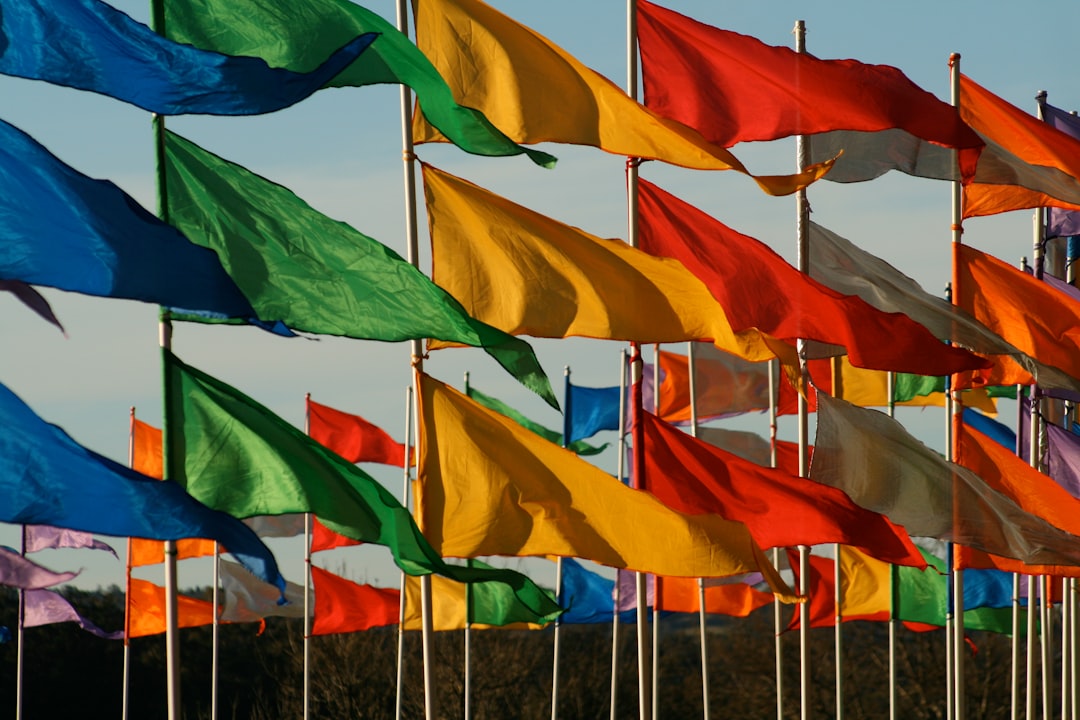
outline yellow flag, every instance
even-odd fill
[[[463,304],[470,316],[511,334],[555,338],[573,336],[657,343],[710,339],[721,349],[753,362],[780,356],[792,363],[793,348],[753,329],[735,333],[721,308],[705,285],[678,261],[649,255],[618,240],[601,239],[516,204],[475,185],[425,164],[423,172],[432,245],[433,281]],[[429,348],[444,347],[445,343],[429,341]]]
[[[618,155],[659,160],[692,169],[733,170],[750,175],[744,165],[724,147],[710,143],[696,131],[676,121],[659,116],[629,97],[622,89],[540,35],[477,0],[424,0],[414,3],[417,45],[449,83],[457,103],[482,111],[490,121],[514,141],[523,144],[553,142],[591,146]],[[751,176],[767,194],[787,195],[823,176],[833,161],[817,164],[795,176]],[[415,143],[447,140],[426,121],[422,113],[414,113],[413,129]]]
[[[845,401],[863,407],[883,407],[888,405],[888,372],[858,368],[851,365],[846,355],[841,360],[842,396]],[[983,388],[963,391],[962,396],[964,406],[976,408],[985,413],[993,415],[997,414],[996,404]],[[930,407],[945,407],[945,393],[932,393],[896,403],[901,406]]]
[[[569,451],[547,441],[440,382],[419,373],[420,462],[415,494],[418,523],[437,553],[447,557],[508,556],[559,556],[583,558],[611,567],[678,577],[718,577],[761,571],[775,593],[787,602],[796,598],[750,536],[745,525],[709,514],[687,515],[668,508],[649,493],[631,489]]]

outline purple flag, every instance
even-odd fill
[[[69,548],[79,549],[83,548],[107,551],[118,558],[116,551],[109,545],[95,538],[89,533],[43,525],[26,525],[25,530],[26,553],[36,552],[46,549]]]
[[[123,639],[124,631],[106,632],[79,614],[75,608],[62,596],[52,590],[37,589],[26,591],[25,596],[24,627],[29,628],[64,622],[75,622],[84,630],[105,639],[116,640]]]
[[[27,283],[16,280],[0,280],[0,291],[6,291],[10,292],[25,305],[41,317],[57,327],[67,337],[66,331],[52,310],[50,304],[37,290]]]
[[[620,613],[629,610],[633,610],[637,607],[636,582],[636,573],[619,569],[617,577],[619,592],[618,609]],[[655,590],[654,575],[647,575],[646,585],[647,591],[647,607],[652,607],[654,604]]]
[[[1047,235],[1051,237],[1066,237],[1080,234],[1080,212],[1060,209],[1051,207],[1047,209]],[[1080,118],[1043,102],[1041,106],[1044,120],[1053,127],[1075,138],[1080,139]]]
[[[1080,436],[1058,426],[1047,423],[1045,429],[1047,436],[1047,450],[1045,460],[1047,475],[1074,497],[1080,498]],[[1022,458],[1030,463],[1029,439],[1030,435],[1030,400],[1023,398],[1019,434],[1021,438]]]
[[[27,559],[9,548],[0,547],[0,585],[10,586],[27,590],[38,589],[47,587],[69,581],[77,576],[78,572],[62,572],[58,573],[43,567]]]

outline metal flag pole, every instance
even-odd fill
[[[835,696],[835,720],[843,720],[843,649],[842,578],[841,559],[842,545],[837,542],[834,546],[834,612]],[[832,393],[834,397],[842,399],[844,394],[842,368],[840,357],[833,357],[830,364],[832,373]]]
[[[395,700],[395,720],[401,720],[403,711],[404,647],[406,604],[406,574],[402,570],[400,576],[399,615],[397,645],[396,687]],[[413,388],[409,385],[406,389],[405,420],[405,455],[403,459],[403,478],[402,505],[408,510],[409,502],[410,464],[408,454],[408,448],[413,444],[411,435],[412,427]],[[468,387],[468,373],[465,373],[466,394]]]
[[[963,571],[955,564],[956,547],[949,544],[949,555],[951,587],[951,603],[946,614],[947,624],[951,610],[953,626],[949,637],[953,663],[946,688],[954,691],[953,703],[949,705],[948,717],[963,720],[965,715],[964,662]],[[951,295],[950,300],[955,304],[959,303],[960,294],[957,255],[962,242],[963,203],[962,188],[959,179],[951,182],[951,243],[953,254],[952,262]],[[954,394],[954,383],[950,377],[946,395],[946,461],[952,461],[955,456],[953,423],[958,421],[958,409]],[[949,58],[950,76],[950,95],[953,106],[959,106],[960,74],[960,54],[953,53]],[[958,151],[953,151],[954,165],[957,165]]]
[[[806,394],[809,390],[806,372],[805,340],[799,338],[797,342],[800,370],[800,380],[803,384],[802,392],[798,393],[798,441],[799,477],[806,478],[808,471],[808,408]],[[800,682],[801,718],[807,720],[811,717],[811,690],[809,636],[809,602],[803,602],[799,604],[800,624]],[[809,267],[809,207],[805,188],[800,188],[796,194],[796,215],[798,270],[807,274]],[[809,588],[809,546],[799,545],[800,580],[799,594],[805,597]],[[803,172],[809,164],[809,147],[805,137],[799,134],[796,138],[796,152],[797,170]],[[797,20],[793,30],[795,37],[795,52],[806,53],[805,24],[804,20]]]
[[[774,594],[773,605],[776,703],[777,720],[784,720],[782,642],[783,621],[782,614],[782,603]],[[777,434],[779,360],[773,359],[768,361],[769,392],[770,465],[775,468],[777,464],[777,454],[776,450]],[[775,567],[780,568],[780,548],[772,548],[772,562]]]
[[[553,639],[552,694],[551,707],[551,720],[556,720],[558,716],[559,656],[560,652],[561,616],[554,620]],[[569,446],[569,438],[572,431],[572,400],[570,384],[570,368],[567,364],[564,368],[564,396],[562,446],[565,448]],[[556,599],[559,605],[562,605],[563,558],[559,556],[556,560],[556,578],[555,583]]]
[[[1020,680],[1020,573],[1013,573],[1012,620],[1011,658],[1012,662],[1012,668],[1010,680],[1011,692],[1010,720],[1019,720]],[[1015,453],[1017,457],[1022,457],[1023,438],[1020,429],[1023,424],[1023,386],[1016,385],[1017,397],[1016,436]]]
[[[897,607],[899,588],[899,578],[898,567],[894,564],[890,564],[890,607],[888,627],[889,645],[889,698],[890,720],[897,720],[898,716],[897,698],[897,632],[898,628]],[[896,374],[891,370],[887,374],[887,391],[888,399],[887,403],[888,417],[895,418]]]
[[[21,720],[22,716],[23,694],[24,640],[25,608],[25,590],[21,588],[18,591],[17,643],[16,692],[16,720]],[[26,557],[26,527],[24,523],[20,528],[20,553],[21,557]]]
[[[311,640],[312,623],[311,592],[312,579],[311,574],[312,512],[304,513],[304,583],[303,587],[304,597],[303,648],[303,720],[309,720],[310,714]],[[310,436],[310,393],[306,393],[305,398],[304,423],[304,433]]]
[[[220,603],[220,545],[216,540],[213,545],[212,566],[212,604],[213,608],[212,627],[211,689],[211,720],[218,720],[219,680],[219,642],[220,638],[219,629],[220,625],[219,616],[221,610]],[[305,678],[305,701],[307,696],[306,677]],[[307,639],[305,634],[305,644]]]
[[[649,648],[646,574],[636,573],[637,630],[639,683],[639,720],[652,720],[652,709],[651,659]],[[644,455],[641,418],[642,401],[643,361],[639,342],[631,342],[631,358],[633,457],[632,469],[633,485],[636,490],[644,489],[643,476]],[[638,94],[636,18],[634,10],[634,0],[627,0],[627,94],[636,101]],[[638,247],[638,216],[637,211],[639,158],[627,158],[628,219],[628,243],[633,247]]]
[[[699,626],[703,710],[703,720],[709,720],[710,714],[709,681],[707,637],[707,615],[705,583],[703,578],[698,578]],[[698,414],[696,396],[696,363],[695,342],[687,342],[687,353],[690,405],[691,437],[698,438]],[[658,599],[660,590],[659,586],[656,590]]]
[[[471,720],[471,652],[473,605],[473,588],[471,583],[465,583],[465,619],[463,632],[464,648],[464,666],[463,670],[464,676],[463,694],[464,698],[464,720]],[[468,397],[470,393],[470,375],[467,370],[464,374],[464,393]],[[470,565],[471,560],[467,560],[465,564]],[[404,586],[402,591],[404,595]]]
[[[617,714],[618,666],[618,659],[621,589],[619,579],[619,572],[617,569],[613,595],[612,644],[611,657],[610,702],[610,720],[616,720]],[[618,452],[616,463],[618,481],[622,483],[625,473],[626,440],[627,370],[627,353],[624,348],[620,353],[619,435],[617,444]]]
[[[414,164],[415,156],[411,129],[412,121],[412,91],[407,85],[401,84],[400,89],[402,128],[403,162],[406,210],[407,261],[419,269],[419,251],[417,221],[416,181]],[[425,720],[435,720],[439,715],[434,683],[434,666],[432,596],[431,576],[427,574],[420,577],[421,600],[423,673],[425,702]],[[418,373],[423,371],[423,347],[420,338],[410,341],[411,363],[414,368],[414,393],[419,393],[415,386],[418,379]],[[408,0],[396,0],[396,22],[398,30],[408,36]],[[419,453],[417,448],[415,455],[418,463]]]
[[[122,720],[128,720],[129,708],[130,666],[130,605],[132,554],[132,541],[130,536],[127,540],[127,548],[125,564],[125,585],[123,670],[122,693]],[[129,435],[128,464],[129,468],[134,468],[134,457],[135,409],[133,405],[129,411]]]
[[[662,581],[661,576],[653,575],[654,589],[654,596],[652,616],[652,715],[654,719],[659,717],[660,642],[661,620],[656,601],[661,591]],[[660,344],[653,344],[653,414],[659,417],[660,389]]]
[[[178,617],[177,556],[175,539],[164,542],[166,639],[167,709],[168,720],[180,720],[180,659]],[[163,116],[155,113],[152,117],[155,145],[157,197],[159,219],[169,224],[165,168],[165,124]],[[159,322],[159,345],[163,351],[171,351],[172,327],[167,311],[162,310]],[[158,34],[165,36],[164,0],[151,0],[151,27]],[[163,460],[164,478],[169,480],[168,422],[163,424]],[[166,407],[169,393],[163,389]],[[163,416],[167,419],[168,415],[167,407]]]

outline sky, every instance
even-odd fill
[[[662,4],[708,24],[757,37],[768,44],[792,46],[795,20],[806,21],[808,51],[822,58],[849,58],[898,67],[921,87],[948,101],[948,55],[960,52],[963,72],[1019,108],[1035,111],[1035,94],[1046,89],[1050,104],[1069,110],[1080,107],[1080,87],[1068,57],[1080,19],[1080,4],[1067,0],[884,3],[861,0],[738,2],[719,0],[666,0]],[[398,86],[327,89],[291,108],[262,117],[169,117],[167,127],[234,162],[288,187],[316,208],[405,254],[405,204]],[[158,426],[161,418],[157,307],[130,301],[86,297],[45,288],[44,292],[68,332],[66,337],[5,294],[0,294],[0,329],[6,342],[0,356],[0,379],[41,415],[93,450],[126,463],[129,411]],[[185,361],[231,384],[298,426],[303,424],[304,397],[362,416],[403,440],[405,393],[410,380],[409,345],[331,338],[283,339],[249,328],[176,324],[172,349]],[[152,211],[154,207],[154,156],[149,113],[110,98],[38,82],[0,76],[0,116],[29,133],[67,163],[89,176],[112,180]],[[949,278],[950,189],[947,183],[892,174],[871,182],[848,186],[821,181],[808,191],[813,220],[890,262],[934,293],[943,293]],[[626,238],[625,159],[594,149],[548,144],[541,147],[560,158],[555,170],[540,169],[524,157],[486,158],[468,155],[452,146],[417,146],[419,158],[533,209],[602,237]],[[765,196],[750,179],[737,173],[692,171],[652,162],[642,167],[641,175],[795,261],[795,199]],[[627,82],[626,1],[496,0],[491,5],[547,37],[623,88]],[[466,371],[474,386],[505,401],[548,427],[560,428],[561,418],[476,349],[434,351],[424,370],[460,388]],[[621,342],[574,339],[531,341],[560,396],[564,366],[577,384],[599,386],[617,385]],[[1030,211],[967,221],[964,241],[1014,264],[1032,253]],[[87,588],[122,583],[122,564],[91,551],[48,551],[37,558],[56,569],[86,568],[74,584]],[[353,548],[318,561],[357,580],[396,585],[397,574],[383,549]],[[794,139],[736,146],[732,151],[755,173],[788,173],[795,167]],[[898,418],[925,443],[941,448],[944,420],[940,410],[901,411]],[[287,578],[301,578],[297,543],[272,541]],[[149,1],[114,0],[113,5],[141,22],[149,21]],[[181,586],[209,583],[206,563],[182,571]],[[767,434],[767,416],[727,420],[727,425]],[[370,467],[371,473],[400,495],[401,471]],[[430,274],[426,218],[419,208],[421,268]],[[365,6],[393,20],[396,6],[389,0],[370,0]],[[0,544],[18,546],[17,528],[0,525]],[[615,455],[609,451],[594,461],[614,473]],[[794,439],[794,419],[784,418],[779,435]],[[542,583],[551,576],[548,564],[534,566]],[[1001,416],[1013,421],[1007,403]]]

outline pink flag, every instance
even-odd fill
[[[78,572],[65,572],[57,573],[34,563],[9,548],[0,547],[0,585],[9,586],[27,590],[43,588],[69,581],[77,576]]]
[[[43,589],[26,590],[25,597],[25,606],[23,626],[27,628],[63,622],[75,622],[84,630],[105,639],[116,640],[124,639],[124,630],[109,632],[103,630],[79,614],[69,601],[54,591]]]

